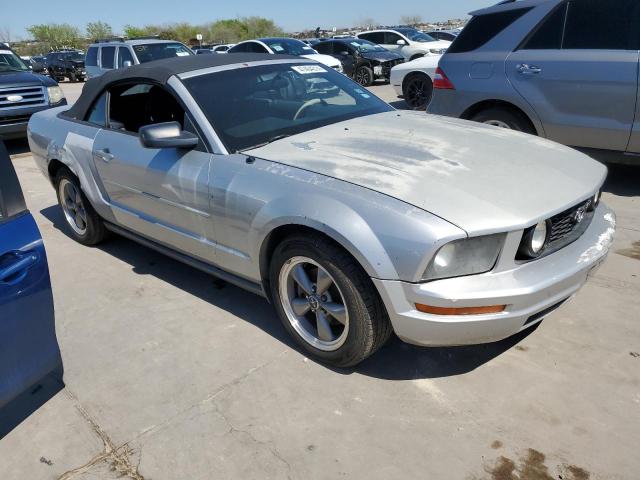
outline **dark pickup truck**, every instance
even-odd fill
[[[64,94],[56,81],[46,76],[33,73],[27,65],[9,48],[0,43],[0,140],[26,137],[27,127],[31,115],[39,111],[67,104]]]
[[[81,52],[74,50],[67,50],[48,53],[46,59],[48,74],[57,81],[61,81],[67,79],[72,82],[85,81],[86,77],[85,60],[85,56]]]

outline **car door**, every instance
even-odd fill
[[[621,0],[614,2],[603,0],[572,0],[561,4],[543,20],[537,29],[518,49],[509,55],[506,61],[507,76],[515,89],[533,108],[543,123],[547,137],[564,144],[578,147],[626,151],[634,118],[638,85],[638,57],[639,39],[637,34],[640,6],[635,0]]]
[[[351,47],[344,42],[332,42],[333,56],[339,60],[340,60],[344,70],[344,73],[349,76],[353,76],[357,67],[358,57],[355,49]]]
[[[165,245],[206,261],[212,261],[214,257],[213,226],[210,217],[208,183],[209,168],[212,157],[204,144],[193,150],[169,148],[145,148],[141,145],[138,133],[139,128],[148,124],[179,121],[185,129],[198,133],[187,115],[171,93],[156,85],[137,83],[117,86],[109,90],[108,127],[99,131],[93,144],[93,157],[97,172],[112,208],[113,214],[120,226]]]
[[[384,42],[382,45],[385,49],[403,55],[403,50],[408,43],[407,40],[397,33],[396,32],[386,31],[384,34]],[[403,41],[406,43],[403,45],[399,45],[397,41]]]
[[[40,233],[32,216],[27,209],[15,172],[3,143],[0,140],[0,439],[20,422],[62,388],[62,362],[55,331],[54,307],[46,253]]]

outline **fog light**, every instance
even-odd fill
[[[535,228],[531,237],[531,251],[536,255],[540,253],[544,248],[546,243],[548,232],[547,225],[546,221],[544,222],[540,222]]]

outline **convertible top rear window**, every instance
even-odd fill
[[[303,64],[272,64],[246,68],[241,68],[197,76],[183,81],[188,88],[229,151],[234,152],[246,150],[284,136],[289,136],[350,119],[393,110],[390,106],[348,78],[325,66],[307,63]]]

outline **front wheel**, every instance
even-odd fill
[[[57,195],[66,223],[70,230],[71,236],[80,243],[88,246],[95,245],[99,243],[106,238],[107,232],[101,219],[95,211],[82,191],[78,179],[66,168],[62,168],[56,176],[55,181]]]
[[[374,81],[374,74],[372,69],[366,66],[360,66],[356,71],[355,75],[355,79],[361,86],[368,87],[372,85]]]
[[[270,268],[270,280],[272,299],[285,328],[301,347],[312,357],[322,362],[338,367],[351,367],[363,361],[385,344],[392,332],[388,316],[371,280],[356,262],[342,249],[320,236],[298,236],[284,240],[275,250]]]

